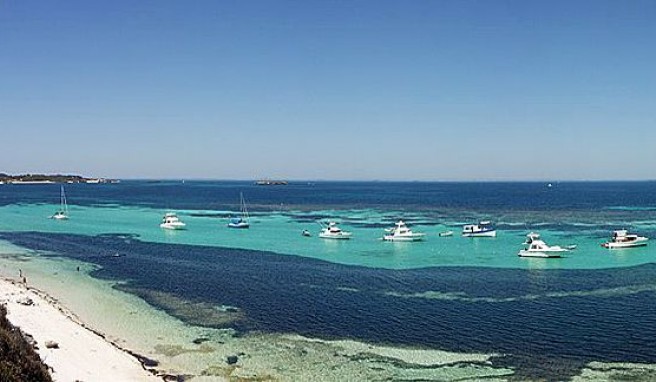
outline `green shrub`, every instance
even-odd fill
[[[41,360],[30,344],[24,339],[21,333],[17,328],[13,327],[6,317],[7,311],[5,305],[0,305],[0,382],[52,382],[47,367]]]

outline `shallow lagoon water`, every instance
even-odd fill
[[[601,371],[588,369],[591,364],[653,363],[656,357],[647,340],[656,334],[653,307],[656,253],[653,246],[623,251],[606,251],[599,246],[613,229],[625,227],[656,238],[656,212],[652,211],[654,183],[625,183],[626,196],[606,184],[590,198],[577,197],[581,189],[545,203],[540,185],[521,185],[522,192],[534,194],[512,201],[503,208],[503,193],[509,185],[487,185],[496,191],[491,198],[464,207],[459,195],[410,185],[395,185],[391,196],[385,196],[385,184],[364,184],[359,188],[370,200],[353,204],[357,189],[336,194],[335,189],[359,185],[328,185],[328,202],[318,205],[315,185],[308,191],[280,188],[255,191],[272,194],[255,203],[251,230],[228,230],[226,217],[239,207],[227,197],[246,185],[239,183],[197,186],[201,196],[178,200],[176,206],[196,207],[208,198],[207,189],[221,189],[213,208],[177,209],[190,229],[176,233],[159,229],[159,219],[171,207],[165,195],[140,204],[132,193],[144,194],[155,185],[136,183],[110,189],[92,188],[67,191],[71,205],[71,220],[59,223],[46,218],[57,206],[45,201],[46,187],[11,191],[0,209],[2,239],[32,251],[31,260],[47,275],[54,255],[90,265],[90,275],[142,299],[186,325],[194,335],[174,335],[179,339],[172,349],[162,341],[142,347],[146,353],[167,354],[172,370],[207,370],[171,350],[187,344],[200,330],[218,331],[225,345],[227,329],[243,339],[276,344],[284,335],[335,341],[346,339],[368,344],[382,344],[398,348],[483,355],[484,363],[460,363],[460,374],[444,374],[431,367],[414,379],[454,379],[468,375],[472,380],[484,375],[509,376],[519,379],[567,379]],[[539,231],[549,244],[578,244],[578,248],[563,259],[523,259],[516,256],[528,231]],[[379,241],[383,230],[400,218],[429,235],[422,243],[390,243]],[[492,219],[500,229],[498,238],[469,239],[458,236],[460,225],[478,219]],[[396,358],[374,377],[375,365],[358,371],[349,361],[334,367],[347,375],[366,375],[366,379],[400,376],[417,365],[400,369]],[[343,228],[354,232],[354,240],[343,242],[318,239],[318,220],[340,220]],[[278,370],[287,354],[278,356],[251,356],[259,361],[240,370]],[[220,355],[237,349],[220,347],[203,361],[218,370],[223,367]],[[312,349],[319,365],[331,363],[321,351],[334,352],[331,344]],[[277,201],[305,191],[304,203],[278,205]],[[428,194],[428,200],[452,198],[445,206],[416,203]],[[411,195],[408,204],[398,204],[398,194]],[[457,235],[443,239],[437,233],[449,229]],[[83,203],[75,204],[75,191],[84,192]],[[274,375],[285,380],[295,373],[279,372]],[[316,235],[309,238],[299,235],[304,228]],[[301,357],[297,368],[296,373],[306,368]],[[580,187],[589,191],[595,185],[584,184]],[[93,189],[101,193],[94,200]]]
[[[172,244],[185,244],[270,251],[282,254],[314,258],[332,262],[376,268],[403,269],[439,266],[471,266],[532,269],[591,269],[633,266],[656,261],[656,247],[652,246],[627,250],[608,251],[600,247],[610,234],[613,227],[625,227],[629,223],[605,221],[595,225],[573,221],[564,221],[548,224],[507,221],[498,223],[499,235],[495,238],[463,238],[459,234],[463,222],[442,218],[431,223],[431,217],[420,212],[361,210],[290,211],[253,214],[251,228],[247,230],[227,229],[227,217],[235,213],[230,211],[203,211],[185,210],[176,212],[187,225],[188,230],[178,231],[163,230],[158,227],[161,217],[167,210],[142,207],[93,207],[71,206],[70,211],[72,218],[67,221],[55,221],[46,218],[57,206],[46,204],[33,205],[11,205],[0,207],[0,214],[5,217],[0,223],[0,232],[29,231],[78,234],[93,236],[110,233],[130,234],[143,241]],[[539,231],[546,243],[565,245],[576,244],[577,248],[562,259],[535,259],[519,258],[517,254],[529,231]],[[381,241],[384,227],[391,227],[399,218],[409,223],[413,230],[427,233],[426,241],[415,243],[394,243]],[[353,232],[353,239],[346,241],[327,240],[318,238],[320,228],[316,218],[326,221],[328,216],[341,223],[341,228]],[[648,235],[656,232],[656,224],[651,220],[633,221],[630,226],[639,232]],[[456,232],[453,237],[438,237],[439,233],[448,230]],[[313,237],[303,237],[301,232],[306,229],[313,233]]]

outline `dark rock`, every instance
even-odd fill
[[[226,361],[228,365],[236,364],[238,361],[238,356],[234,355],[230,356],[228,356]]]
[[[192,341],[193,343],[198,345],[203,343],[209,341],[209,338],[204,337],[200,337],[198,338],[197,338]]]
[[[50,340],[48,341],[46,341],[45,344],[46,348],[51,349],[59,349],[59,346],[57,342]]]
[[[187,380],[187,377],[184,375],[177,375],[165,374],[167,375],[163,375],[162,378],[165,382],[183,382]]]
[[[141,355],[135,354],[134,355],[140,362],[144,367],[157,367],[160,363],[156,360],[151,359]]]
[[[16,302],[23,305],[29,306],[34,304],[33,300],[31,298],[27,297],[25,297],[18,299]]]
[[[24,340],[31,346],[34,347],[38,346],[37,345],[37,343],[33,337],[33,336],[27,333],[23,332],[21,332]]]

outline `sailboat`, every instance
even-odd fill
[[[63,185],[61,186],[60,201],[60,208],[55,214],[51,216],[52,219],[59,220],[64,220],[68,219],[68,209]]]
[[[240,215],[242,216],[236,218],[232,218],[228,224],[228,228],[249,228],[250,224],[249,221],[249,217],[244,198],[242,193],[240,191]]]

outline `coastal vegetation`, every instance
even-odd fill
[[[117,180],[113,180],[101,178],[89,178],[78,175],[52,174],[29,174],[11,175],[3,173],[0,173],[0,184],[4,183],[8,184],[13,183],[19,184],[24,183],[115,183]]]
[[[13,327],[6,317],[7,311],[5,305],[0,305],[0,382],[21,382],[25,381],[42,382],[51,382],[52,380],[47,369],[32,346],[28,343],[23,334],[18,328]]]

